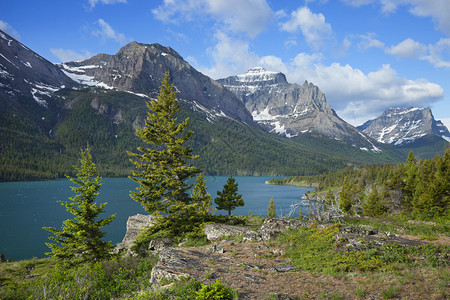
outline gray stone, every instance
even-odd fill
[[[252,229],[247,227],[222,224],[216,224],[210,223],[205,225],[204,231],[206,235],[208,240],[213,241],[223,238],[237,236],[241,235],[244,236],[248,233],[253,231]]]
[[[128,218],[126,226],[126,233],[121,243],[118,244],[115,249],[116,252],[125,251],[129,252],[132,245],[136,238],[143,229],[150,226],[154,225],[157,217],[151,215],[147,215],[137,214]]]
[[[224,247],[220,245],[214,244],[214,245],[207,249],[209,251],[213,253],[223,253],[225,252]]]
[[[151,240],[148,247],[148,250],[157,251],[155,252],[160,252],[162,249],[173,246],[174,243],[173,242],[170,238],[157,238],[159,239]]]
[[[277,265],[272,267],[274,268],[273,269],[277,271],[278,272],[286,272],[291,271],[297,269],[293,266],[287,265]]]

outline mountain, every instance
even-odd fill
[[[254,124],[251,115],[244,106],[232,93],[217,82],[197,71],[175,51],[169,47],[165,47],[159,44],[144,44],[132,42],[122,48],[114,55],[100,54],[83,61],[66,63],[61,65],[65,74],[66,74],[79,83],[91,86],[97,86],[120,91],[125,91],[148,97],[156,97],[159,91],[159,87],[165,72],[170,72],[172,82],[178,91],[177,97],[198,110],[207,114],[210,119],[218,116],[229,117],[235,120],[249,124]]]
[[[377,118],[366,122],[357,128],[372,138],[382,143],[389,144],[401,149],[412,150],[416,153],[417,148],[423,148],[418,152],[424,152],[424,145],[429,149],[425,151],[429,154],[421,156],[432,157],[437,153],[442,151],[450,141],[450,133],[443,123],[439,120],[435,120],[430,108],[418,108],[410,107],[408,108],[390,108]]]
[[[48,107],[52,105],[51,94],[56,91],[62,88],[72,88],[78,86],[78,84],[65,75],[63,71],[57,66],[32,51],[25,46],[2,31],[0,31],[0,109],[4,110],[8,107],[16,107],[20,105]],[[21,100],[21,104],[17,103],[19,97]]]
[[[198,163],[208,175],[301,175],[323,173],[350,165],[369,163],[396,162],[402,158],[388,146],[382,146],[382,153],[363,151],[340,140],[330,139],[321,135],[303,134],[291,139],[268,133],[253,122],[251,114],[234,94],[219,83],[198,72],[187,63],[173,49],[156,44],[148,45],[134,42],[125,46],[115,55],[100,54],[81,62],[74,62],[58,65],[50,63],[6,34],[0,36],[0,84],[0,180],[29,180],[59,178],[67,174],[74,175],[73,165],[77,163],[80,149],[89,144],[92,148],[92,154],[102,177],[129,176],[132,166],[126,151],[134,151],[143,144],[135,134],[136,128],[142,126],[147,112],[146,99],[156,96],[164,72],[170,71],[174,85],[178,90],[181,109],[177,117],[181,120],[190,118],[189,129],[195,133],[189,142],[194,152],[200,156]]]
[[[276,72],[267,71],[262,67],[251,68],[247,73],[217,80],[231,91],[244,103],[246,108],[251,112],[254,120],[268,131],[291,138],[300,136],[306,133],[317,134],[353,145],[363,150],[377,152],[381,151],[374,141],[364,135],[355,128],[341,119],[329,105],[326,101],[325,94],[316,86],[305,81],[303,85],[293,84],[288,83],[284,74]]]

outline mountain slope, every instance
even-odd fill
[[[17,104],[16,102],[19,98],[24,100],[27,98],[33,101],[26,102],[27,105],[37,104],[42,107],[47,107],[53,105],[50,94],[62,88],[78,86],[77,84],[63,73],[59,67],[41,57],[2,31],[0,33],[0,109],[23,104]]]
[[[336,140],[340,140],[364,150],[380,151],[376,144],[353,127],[338,117],[326,101],[325,95],[321,92],[319,88],[311,83],[305,82],[302,86],[288,83],[284,74],[275,72],[270,72],[260,67],[250,69],[247,73],[217,80],[233,92],[245,105],[248,110],[252,113],[254,120],[268,131],[280,134],[290,138],[307,133],[319,134]]]
[[[127,91],[150,97],[156,97],[165,72],[170,72],[172,82],[177,89],[179,98],[195,106],[200,110],[206,111],[211,116],[225,116],[249,124],[254,124],[251,115],[240,101],[229,91],[217,82],[199,72],[192,67],[175,51],[169,47],[165,47],[158,44],[144,44],[132,42],[119,50],[118,54],[112,55],[100,54],[83,61],[66,63],[61,65],[66,74],[81,83],[89,85],[93,85],[123,91]]]
[[[357,128],[366,134],[379,142],[392,145],[405,151],[413,150],[417,155],[427,157],[432,157],[437,153],[441,153],[450,140],[450,133],[442,122],[435,120],[430,108],[417,108],[412,107],[408,108],[391,108],[385,111],[382,115],[375,119],[368,121]]]

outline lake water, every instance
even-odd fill
[[[8,259],[20,260],[35,257],[42,258],[49,249],[45,244],[48,240],[49,233],[41,228],[45,226],[61,229],[63,220],[74,217],[63,206],[55,201],[71,201],[67,198],[75,196],[69,187],[74,184],[66,179],[52,181],[20,182],[0,183],[0,251]],[[243,195],[245,206],[236,208],[231,214],[236,215],[248,215],[250,209],[253,215],[263,216],[267,213],[270,197],[274,198],[277,216],[287,215],[291,204],[299,201],[308,189],[304,187],[284,186],[275,186],[264,183],[272,177],[234,177],[239,185],[239,193]],[[121,241],[125,234],[127,217],[140,213],[146,214],[140,203],[136,202],[129,197],[130,191],[135,189],[138,184],[127,178],[104,178],[100,194],[96,199],[98,203],[108,202],[105,208],[107,216],[116,213],[116,217],[114,221],[103,229],[107,234],[104,240],[110,240],[115,244]],[[213,200],[217,195],[217,190],[221,190],[229,177],[219,176],[206,176],[206,183]],[[227,214],[223,210],[218,213]]]

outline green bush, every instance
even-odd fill
[[[220,280],[215,280],[217,281],[213,284],[209,285],[202,285],[202,288],[197,292],[197,296],[196,300],[230,300],[234,299],[233,292],[233,290],[229,287],[224,286]]]

